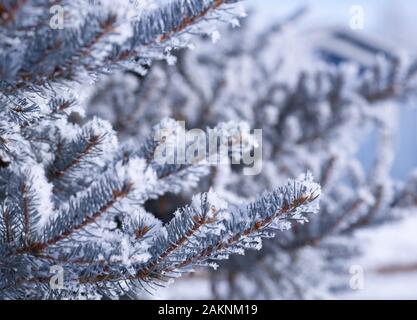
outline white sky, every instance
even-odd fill
[[[413,29],[409,26],[416,26],[417,1],[413,0],[247,0],[244,2],[247,7],[254,7],[263,19],[259,21],[267,21],[271,18],[285,16],[301,6],[307,6],[312,9],[307,21],[317,26],[318,25],[335,24],[349,26],[351,15],[350,9],[356,5],[362,6],[364,10],[365,31],[373,32],[377,32],[402,29],[402,31]],[[393,24],[393,19],[395,19],[395,23]]]

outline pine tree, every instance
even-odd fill
[[[235,24],[239,13],[233,0],[176,0],[165,3],[158,1],[137,2],[125,1],[115,7],[111,1],[89,1],[4,0],[0,4],[1,43],[0,64],[0,199],[0,295],[1,299],[36,298],[117,298],[123,295],[137,296],[199,266],[217,267],[216,261],[228,258],[232,254],[260,248],[262,238],[268,238],[297,222],[304,223],[311,214],[318,211],[319,187],[308,174],[239,204],[226,202],[210,189],[193,196],[190,204],[177,209],[169,222],[164,224],[144,208],[145,202],[159,199],[165,194],[191,190],[210,170],[208,157],[219,149],[209,150],[205,156],[189,159],[184,163],[161,162],[157,156],[160,150],[171,150],[176,157],[196,146],[186,139],[184,151],[175,143],[187,136],[187,130],[172,119],[160,119],[142,128],[149,131],[137,140],[120,142],[110,123],[97,117],[84,118],[84,106],[96,79],[108,74],[126,72],[144,76],[154,60],[174,61],[173,52],[186,47],[194,34],[217,34],[212,30],[213,21],[222,20]],[[229,146],[230,139],[239,142],[239,150],[230,150],[222,155],[226,164],[254,148],[254,141],[243,122],[224,121],[204,128],[209,133],[215,133],[223,145]],[[54,283],[52,277],[57,270],[62,273],[63,283]],[[209,141],[199,139],[203,149]]]
[[[244,257],[235,256],[221,263],[223,272],[211,272],[212,298],[308,298],[325,297],[335,290],[349,286],[349,259],[358,255],[364,246],[353,237],[356,231],[391,222],[415,210],[417,203],[417,176],[411,172],[408,181],[397,181],[390,176],[394,153],[395,113],[402,110],[400,104],[412,98],[416,88],[416,63],[399,56],[375,57],[374,67],[365,67],[353,62],[335,66],[319,60],[312,44],[312,39],[299,22],[305,10],[300,10],[293,15],[256,33],[249,19],[244,19],[241,28],[223,28],[221,34],[224,39],[212,44],[217,37],[202,35],[192,51],[180,49],[175,52],[176,64],[171,66],[155,62],[145,76],[137,73],[120,73],[103,80],[91,97],[88,109],[90,115],[99,115],[111,121],[123,141],[138,140],[148,129],[148,124],[167,116],[185,120],[190,128],[204,128],[223,121],[244,120],[253,128],[263,128],[263,167],[260,174],[252,177],[243,175],[239,166],[213,168],[207,178],[203,179],[199,186],[203,190],[211,187],[220,191],[230,203],[238,204],[258,193],[305,170],[310,170],[318,179],[323,189],[320,212],[309,224],[297,226],[275,238],[265,242],[263,251],[247,252]],[[363,137],[369,135],[370,128],[378,135],[378,144],[373,156],[375,160],[370,170],[366,169],[356,155]],[[178,197],[168,199],[180,204],[191,196],[188,192],[182,192]],[[150,209],[169,220],[170,213],[150,205]]]

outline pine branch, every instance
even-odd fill
[[[189,12],[178,22],[170,27],[169,30],[160,36],[160,41],[162,42],[172,37],[172,35],[179,33],[194,24],[200,19],[207,15],[210,10],[215,10],[225,3],[229,3],[232,1],[226,0],[215,0],[205,6],[201,6],[201,8],[197,9],[198,7],[196,6],[197,2],[193,4],[188,3]],[[185,8],[184,3],[179,3],[176,8]]]
[[[116,151],[117,145],[117,140],[115,134],[107,122],[94,119],[83,126],[78,134],[70,141],[57,140],[55,160],[48,166],[47,173],[48,180],[53,183],[58,196],[69,196],[85,188],[90,182],[92,177],[106,165],[106,158],[110,160]],[[60,136],[65,132],[59,132]],[[90,169],[88,173],[85,169]]]
[[[51,223],[52,225],[50,230],[46,227],[49,236],[45,242],[34,243],[30,248],[24,248],[22,252],[34,251],[36,252],[41,251],[48,247],[56,244],[59,242],[69,238],[75,233],[78,232],[89,225],[94,223],[118,202],[128,196],[132,188],[132,184],[127,183],[119,189],[111,189],[111,198],[96,211],[89,215],[84,217],[84,219],[77,219],[78,212],[68,213],[62,213],[61,217],[64,218],[60,221],[59,217]],[[73,221],[67,221],[70,216],[74,217]],[[71,224],[66,228],[62,229],[62,226],[68,225],[69,222]],[[53,229],[54,227],[60,229],[59,231]]]
[[[182,273],[186,267],[207,264],[211,260],[224,259],[230,254],[246,249],[253,248],[253,238],[272,236],[266,232],[272,230],[282,230],[290,227],[292,221],[305,221],[306,217],[317,210],[315,203],[321,191],[317,185],[311,183],[311,179],[304,182],[289,182],[288,185],[269,194],[265,194],[255,202],[240,208],[229,208],[211,193],[201,195],[195,198],[193,206],[184,208],[178,212],[176,216],[166,227],[167,236],[163,235],[156,238],[151,253],[154,258],[144,265],[140,266],[139,271],[133,276],[126,277],[103,275],[82,279],[81,283],[94,283],[106,281],[136,280],[149,281],[161,280],[173,273]],[[256,248],[260,249],[257,243]]]
[[[67,212],[59,214],[44,227],[46,232],[42,242],[35,242],[32,233],[24,245],[1,257],[6,264],[12,259],[20,257],[35,261],[43,261],[46,269],[32,270],[30,276],[19,275],[14,281],[14,289],[45,283],[50,280],[45,274],[48,265],[63,264],[74,278],[72,286],[81,286],[104,282],[109,288],[121,281],[129,281],[132,285],[137,282],[159,281],[168,275],[185,270],[192,265],[200,265],[214,259],[222,259],[229,254],[253,247],[254,237],[271,236],[265,232],[268,230],[288,228],[291,221],[305,221],[306,217],[317,210],[316,201],[319,195],[319,187],[308,180],[290,183],[285,187],[278,189],[272,193],[263,195],[255,202],[239,208],[229,207],[211,192],[195,198],[193,205],[180,210],[175,219],[162,229],[157,230],[151,220],[139,224],[126,221],[127,225],[123,229],[132,241],[139,242],[147,241],[150,245],[149,251],[151,259],[144,263],[131,262],[136,271],[134,275],[123,275],[126,261],[112,258],[103,251],[104,247],[93,243],[85,249],[89,257],[78,258],[80,246],[75,247],[71,254],[65,245],[60,250],[60,243],[94,223],[121,199],[126,198],[132,189],[133,184],[126,184],[119,189],[111,183],[111,197],[102,197],[102,199],[111,199],[102,205],[97,201],[95,206],[99,209],[90,208],[84,217],[79,216],[87,210],[78,209],[91,207],[92,201],[79,199],[79,207],[68,207]],[[6,231],[9,225],[7,212],[3,212],[2,231]],[[3,294],[8,294],[9,285],[5,284],[1,286]],[[113,256],[117,256],[118,245],[111,251]],[[99,257],[104,255],[108,257],[105,261]],[[100,195],[94,190],[95,197]],[[24,226],[29,228],[25,222]],[[11,238],[6,234],[6,238]]]
[[[25,90],[37,87],[44,87],[51,83],[66,80],[76,80],[78,74],[87,71],[87,73],[98,73],[110,69],[125,60],[135,58],[136,60],[142,56],[148,58],[145,52],[154,50],[158,47],[162,47],[162,43],[186,31],[192,26],[200,22],[204,17],[217,10],[225,4],[235,2],[230,0],[209,0],[205,1],[195,0],[190,1],[176,0],[140,15],[137,21],[132,21],[133,35],[121,45],[114,44],[104,59],[97,57],[98,53],[102,54],[109,51],[109,46],[104,42],[105,38],[118,30],[118,26],[128,23],[125,17],[118,17],[111,13],[106,14],[88,13],[85,18],[83,24],[78,29],[68,28],[57,31],[48,30],[48,26],[37,29],[33,36],[27,39],[28,43],[28,49],[23,58],[23,63],[14,74],[5,70],[0,73],[0,80],[4,80],[3,87],[4,92],[13,93],[19,90]],[[45,38],[42,42],[38,41],[41,37]],[[163,48],[157,50],[163,53]],[[6,79],[5,74],[10,74]]]
[[[117,269],[122,268],[121,261],[91,261],[87,268],[93,275],[80,276],[78,286],[104,282],[109,285],[114,282],[116,286],[118,281],[159,281],[168,274],[171,274],[191,265],[198,265],[211,259],[223,259],[225,254],[235,253],[235,249],[252,248],[252,238],[260,236],[267,236],[265,230],[288,228],[291,221],[304,221],[308,215],[318,210],[315,203],[319,195],[319,187],[308,180],[304,182],[290,183],[285,187],[278,189],[272,193],[264,195],[252,204],[238,208],[230,208],[221,201],[212,193],[204,194],[194,200],[193,206],[182,209],[180,214],[166,227],[166,231],[157,232],[151,239],[153,244],[150,250],[160,253],[145,264],[133,264],[138,270],[134,276],[123,276]],[[31,254],[35,258],[43,260],[50,260],[50,263],[65,262],[51,256],[39,254],[39,250],[46,248],[41,247],[20,253]],[[30,284],[34,285],[49,281],[48,277],[32,275],[30,278],[17,280],[18,285]],[[68,259],[66,266],[75,268],[80,274],[87,274],[82,271],[84,261],[80,261]],[[50,240],[49,245],[55,244],[63,239],[58,237]],[[149,229],[144,234],[150,231],[149,227],[142,226],[141,230]],[[114,270],[107,274],[100,273],[110,269]],[[251,221],[248,217],[259,217]],[[168,237],[163,236],[167,231]]]
[[[19,223],[16,220],[16,218],[11,211],[10,207],[5,203],[3,203],[1,207],[1,212],[2,212],[1,216],[0,227],[1,237],[3,241],[6,245],[11,245],[15,239],[16,234],[13,229],[13,226],[15,226]]]

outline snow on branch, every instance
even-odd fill
[[[44,118],[52,118],[65,112],[68,104],[54,104],[53,98],[68,92],[69,87],[78,99],[77,87],[81,90],[86,83],[91,83],[104,73],[112,71],[130,69],[144,71],[151,61],[157,59],[172,60],[171,50],[189,45],[190,34],[201,34],[212,27],[207,22],[229,20],[237,16],[232,9],[236,0],[177,0],[164,3],[158,1],[136,2],[125,1],[116,7],[112,1],[95,2],[56,0],[52,1],[40,0],[7,0],[0,4],[0,36],[1,40],[0,48],[0,130],[5,131],[0,140],[2,151],[1,159],[5,164],[12,156],[6,146],[6,136],[12,134],[20,135],[19,130],[36,125]],[[53,27],[54,12],[53,7],[64,15],[58,28]],[[16,127],[2,125],[1,122],[14,123]],[[61,97],[69,101],[73,98]]]
[[[72,255],[68,249],[59,248],[58,243],[71,235],[69,231],[57,235],[49,230],[49,240],[42,245],[33,244],[30,248],[26,246],[14,248],[6,247],[6,255],[2,257],[2,265],[14,263],[16,259],[27,259],[34,264],[42,262],[44,265],[63,264],[68,274],[66,295],[71,296],[87,288],[98,287],[102,293],[112,296],[116,291],[120,295],[124,291],[141,290],[145,287],[152,288],[153,283],[159,283],[200,265],[215,266],[214,261],[220,259],[226,259],[230,254],[241,253],[248,249],[260,249],[262,238],[274,236],[272,232],[286,230],[295,222],[304,223],[311,214],[317,213],[320,187],[312,181],[311,175],[294,181],[272,192],[264,194],[249,204],[240,206],[231,206],[212,191],[195,196],[191,205],[178,210],[174,219],[165,227],[144,212],[139,212],[139,219],[126,217],[120,230],[116,231],[121,239],[110,251],[103,245],[91,243],[84,246],[83,253],[76,246]],[[32,268],[28,275],[20,269],[15,279],[17,286],[10,291],[6,277],[2,282],[1,292],[3,297],[17,295],[22,288],[31,291],[35,285],[47,292],[37,292],[38,296],[51,294],[44,283],[50,279],[45,276],[45,268]],[[3,208],[1,221],[2,241],[2,249],[7,238],[10,223],[9,212]],[[122,197],[128,193],[131,186],[113,186],[112,198]],[[81,222],[74,221],[78,229],[89,223],[93,223],[99,214]],[[108,207],[101,207],[97,212],[102,213]],[[63,225],[55,219],[54,226]],[[47,245],[57,247],[45,250]],[[68,220],[67,225],[74,222]],[[82,253],[82,258],[77,258]]]
[[[175,0],[163,5],[149,7],[130,8],[131,4],[122,5],[128,9],[140,12],[136,18],[130,18],[119,12],[115,12],[110,4],[104,5],[98,3],[91,5],[78,2],[74,5],[63,3],[74,15],[81,10],[76,6],[83,6],[87,11],[80,24],[66,25],[55,31],[47,24],[43,26],[34,28],[33,34],[25,33],[22,41],[26,43],[17,50],[16,45],[4,46],[1,56],[0,75],[0,88],[7,93],[14,93],[20,90],[31,90],[42,87],[47,87],[52,83],[79,79],[79,76],[104,71],[112,68],[112,64],[119,64],[128,59],[157,58],[156,52],[160,52],[163,56],[166,45],[162,44],[182,33],[186,33],[189,28],[215,12],[225,5],[235,2],[230,0]],[[132,30],[132,36],[119,42],[115,37],[127,24]],[[2,32],[6,38],[11,38],[15,35],[6,29]],[[17,6],[7,6],[13,9]]]
[[[167,119],[156,126],[140,147],[129,145],[120,148],[112,130],[105,121],[94,119],[81,126],[61,122],[56,128],[60,133],[67,132],[67,138],[63,138],[48,126],[31,135],[31,139],[45,137],[36,149],[45,144],[47,153],[53,153],[53,157],[36,164],[36,156],[20,165],[13,163],[6,169],[0,169],[0,186],[3,199],[0,229],[1,241],[0,245],[3,282],[1,288],[2,297],[20,297],[23,291],[34,290],[33,295],[45,297],[52,292],[46,283],[50,267],[60,265],[67,269],[71,286],[80,282],[89,285],[92,279],[113,283],[126,275],[126,268],[133,268],[137,273],[152,267],[143,264],[154,257],[164,255],[157,250],[167,250],[169,239],[163,241],[164,235],[175,236],[176,232],[183,232],[183,236],[189,233],[189,223],[199,218],[192,214],[191,206],[183,209],[183,219],[178,217],[166,227],[142,208],[146,200],[157,198],[167,192],[177,192],[196,184],[201,177],[207,174],[211,152],[217,153],[221,147],[207,148],[207,139],[197,140],[197,147],[208,152],[195,156],[191,136],[181,144],[176,144],[189,132],[176,121]],[[276,216],[267,210],[275,210],[296,217],[296,211],[308,202],[315,200],[309,193],[307,186],[295,182],[292,190],[289,186],[263,198],[246,209],[238,208],[231,212],[234,221],[219,220],[219,224],[201,212],[201,219],[210,226],[206,231],[208,239],[215,240],[208,230],[219,228],[219,234],[227,229],[237,233],[232,224],[239,222],[246,238],[247,234],[261,234]],[[224,157],[240,156],[239,152],[229,148],[230,139],[239,141],[240,151],[252,148],[252,139],[247,134],[245,125],[229,122],[207,130],[215,134],[227,148]],[[164,163],[157,157],[159,149],[185,155],[184,162]],[[243,238],[221,246],[223,251],[246,244]],[[204,248],[196,246],[194,255],[208,249],[208,242]],[[218,257],[211,254],[204,258],[195,258],[200,262]],[[254,219],[260,223],[255,226],[248,225],[246,219]],[[168,265],[160,266],[153,262],[159,269],[162,277]],[[214,195],[210,193],[205,196],[214,206]],[[17,270],[13,275],[7,275],[10,269]],[[78,291],[72,286],[68,295]],[[10,283],[14,283],[12,292],[8,290]],[[32,265],[28,270],[20,265]],[[98,292],[89,288],[90,293]],[[38,282],[40,290],[36,290]]]

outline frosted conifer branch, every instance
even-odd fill
[[[193,33],[205,33],[202,23],[206,19],[221,20],[222,16],[234,16],[234,14],[222,9],[237,1],[227,0],[195,0],[191,1],[177,0],[164,4],[158,2],[134,5],[127,2],[115,8],[113,4],[105,1],[92,3],[77,1],[56,0],[52,1],[40,0],[22,1],[4,1],[0,6],[1,19],[0,24],[4,26],[0,31],[2,41],[0,53],[0,110],[4,110],[0,116],[0,120],[17,123],[21,128],[34,124],[46,116],[53,116],[58,111],[62,112],[65,104],[56,109],[57,105],[47,108],[50,97],[65,88],[95,80],[100,74],[125,68],[141,69],[143,65],[148,65],[154,59],[169,59],[171,49],[187,46],[186,36],[193,28]],[[51,16],[49,9],[56,4],[66,11],[62,28],[52,29],[50,25]],[[138,12],[134,17],[129,16],[132,11]]]
[[[266,193],[250,204],[242,206],[231,206],[212,192],[195,196],[191,205],[179,210],[174,219],[164,228],[146,213],[140,213],[139,220],[125,216],[122,229],[115,231],[122,240],[114,245],[110,251],[103,245],[91,243],[85,246],[82,253],[79,246],[71,250],[60,248],[59,243],[65,237],[70,237],[69,231],[56,235],[50,225],[46,227],[49,239],[44,245],[33,243],[31,247],[5,244],[10,226],[9,212],[3,208],[1,221],[2,241],[2,248],[6,253],[2,258],[2,265],[8,266],[24,259],[42,267],[38,270],[35,266],[28,271],[18,270],[13,281],[18,284],[12,288],[8,287],[9,279],[3,278],[1,292],[3,297],[19,295],[21,290],[31,291],[34,286],[38,288],[36,295],[46,295],[52,294],[45,283],[50,280],[45,275],[47,265],[60,264],[68,271],[68,289],[65,294],[70,297],[84,288],[91,290],[93,285],[98,287],[100,292],[110,296],[117,292],[122,295],[123,290],[137,290],[189,270],[192,266],[213,265],[211,261],[227,258],[230,254],[241,253],[246,249],[260,248],[261,238],[272,236],[271,231],[288,229],[293,222],[306,222],[309,215],[317,211],[320,188],[308,178],[295,181],[291,181],[285,186],[270,193]],[[57,227],[74,222],[79,228],[88,223],[92,223],[98,216],[94,215],[83,222],[74,216],[66,222],[55,220],[52,226]],[[129,185],[121,188],[113,185],[113,199],[124,196],[129,190]],[[77,258],[81,253],[83,259]],[[100,212],[107,208],[101,207]]]
[[[25,89],[33,89],[46,86],[51,82],[75,80],[78,74],[85,72],[95,73],[112,68],[111,64],[123,62],[128,59],[152,58],[157,56],[153,52],[158,51],[163,53],[164,47],[163,43],[181,33],[186,32],[189,28],[225,5],[237,1],[223,0],[194,0],[190,1],[176,0],[149,10],[145,7],[135,20],[129,21],[126,15],[113,13],[111,8],[97,3],[90,8],[88,4],[77,4],[85,6],[88,12],[80,26],[73,27],[69,26],[61,30],[51,30],[48,25],[36,28],[34,34],[30,36],[26,35],[23,39],[26,43],[25,51],[16,59],[11,56],[16,47],[12,46],[3,52],[1,61],[6,63],[0,66],[1,87],[5,93]],[[133,30],[133,35],[120,44],[108,45],[105,40],[115,32],[119,32],[117,27],[128,24]],[[4,37],[13,37],[5,29]],[[11,9],[17,6],[6,6]],[[78,11],[80,8],[71,8]]]

